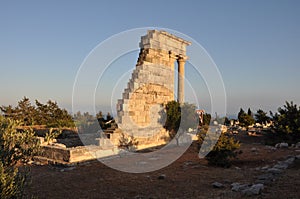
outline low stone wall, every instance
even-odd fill
[[[45,159],[49,162],[52,162],[64,164],[74,163],[86,161],[104,157],[115,155],[119,153],[119,151],[117,148],[105,149],[105,150],[98,146],[93,145],[89,146],[83,146],[68,148],[58,147],[60,146],[44,145],[46,146],[42,146],[42,151],[41,158]]]
[[[70,162],[70,151],[69,149],[56,146],[49,146],[45,145],[47,146],[42,146],[42,152],[41,156],[52,160],[56,160],[60,162]]]

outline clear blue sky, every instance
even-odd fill
[[[207,50],[220,70],[226,88],[228,113],[236,114],[240,107],[255,109],[275,110],[287,100],[300,104],[300,5],[300,1],[295,0],[235,1],[177,1],[114,1],[0,1],[0,105],[14,104],[24,96],[44,102],[49,99],[55,100],[62,106],[70,110],[71,105],[73,85],[78,68],[90,51],[102,41],[113,35],[126,30],[139,27],[164,27],[179,31],[191,37],[197,41]],[[131,55],[134,67],[137,55]],[[102,105],[109,105],[110,101],[103,100]]]

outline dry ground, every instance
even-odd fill
[[[239,159],[233,162],[233,167],[226,169],[209,166],[206,161],[197,157],[198,152],[196,143],[194,143],[184,155],[175,162],[167,167],[151,173],[135,174],[126,173],[114,170],[97,161],[91,162],[87,164],[77,166],[72,170],[61,171],[62,167],[48,165],[42,166],[31,166],[31,187],[27,188],[26,194],[40,198],[238,198],[245,197],[238,193],[230,191],[230,184],[234,182],[247,183],[254,183],[257,176],[262,173],[254,168],[270,165],[274,165],[276,161],[286,159],[288,155],[300,154],[293,149],[278,149],[275,151],[268,149],[262,144],[264,138],[260,137],[248,137],[245,135],[238,135],[241,142],[241,149],[243,153],[239,155]],[[274,182],[266,186],[262,194],[251,198],[300,198],[300,181],[299,162],[287,170]],[[226,187],[218,189],[213,188],[211,184],[216,181],[224,184]],[[165,179],[157,179],[161,174],[165,174]],[[254,146],[257,150],[255,153],[251,150]]]

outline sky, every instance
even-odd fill
[[[73,86],[79,69],[85,59],[94,48],[102,42],[114,35],[127,30],[144,27],[157,27],[175,30],[189,36],[199,43],[208,53],[220,71],[225,86],[227,111],[228,115],[237,114],[240,108],[256,110],[260,108],[266,111],[275,111],[287,101],[292,101],[300,105],[300,94],[299,90],[300,80],[300,1],[294,0],[269,0],[261,1],[257,0],[191,1],[136,1],[132,0],[124,1],[30,1],[8,1],[0,0],[0,105],[13,105],[25,95],[33,101],[37,99],[44,103],[49,99],[57,101],[59,105],[71,111]],[[134,69],[138,55],[138,50],[122,57],[112,64],[111,71],[98,86],[113,85],[96,94],[98,103],[105,109],[110,109],[111,101],[104,93],[115,86],[116,80],[109,81],[110,74],[115,74],[126,82],[130,75],[130,70]],[[193,76],[193,69],[188,69],[186,75],[190,76],[191,85],[203,85],[196,88],[197,97],[200,102],[199,108],[206,108],[210,106],[210,102],[207,89],[201,76]],[[121,93],[117,92],[115,98],[121,97]],[[186,99],[191,98],[187,92]]]

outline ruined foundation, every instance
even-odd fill
[[[165,122],[164,115],[165,117],[164,105],[170,101],[175,100],[174,94],[175,60],[178,64],[178,88],[177,99],[179,103],[184,103],[184,64],[187,59],[186,52],[186,46],[190,45],[191,43],[164,31],[153,30],[149,30],[146,35],[141,37],[139,57],[135,68],[124,92],[121,99],[117,101],[117,118],[118,128],[107,129],[102,133],[85,134],[81,134],[79,140],[78,130],[69,133],[65,132],[66,139],[61,139],[51,145],[43,143],[44,138],[41,138],[42,150],[42,155],[36,158],[51,163],[68,164],[72,164],[119,154],[120,151],[118,147],[122,132],[126,135],[133,136],[138,142],[137,149],[147,148],[164,144],[169,141],[169,134],[163,127]],[[89,143],[89,146],[82,146],[82,143]],[[43,135],[47,130],[41,131]]]

